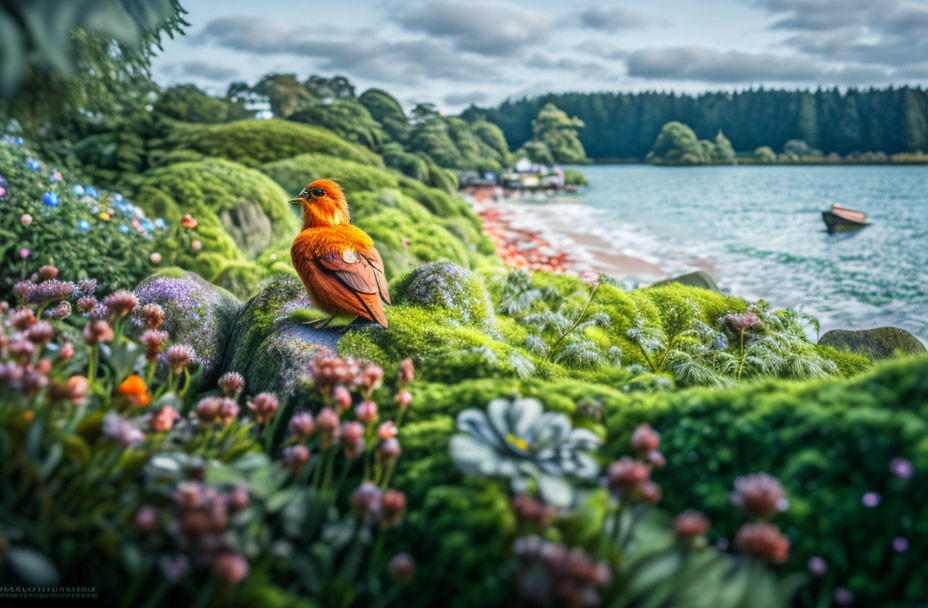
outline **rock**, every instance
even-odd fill
[[[235,323],[222,371],[237,371],[245,377],[247,395],[272,390],[280,395],[300,395],[305,384],[306,366],[312,357],[323,348],[336,351],[341,334],[336,331],[313,329],[297,321],[291,320],[290,314],[296,310],[312,308],[302,283],[292,276],[281,276],[268,281],[242,308]]]
[[[678,283],[685,286],[696,287],[709,290],[718,293],[723,293],[713,278],[708,273],[700,270],[655,282],[648,287],[656,287],[666,285],[673,283]]]
[[[200,380],[200,386],[208,385],[217,379],[222,366],[225,352],[237,314],[242,305],[236,297],[224,289],[211,284],[195,273],[174,269],[166,269],[143,280],[134,290],[140,306],[149,303],[158,303],[165,310],[165,320],[161,328],[169,332],[172,342],[188,344],[193,347],[204,372]]]
[[[882,359],[891,357],[898,350],[905,354],[918,354],[927,352],[925,346],[908,331],[893,327],[881,327],[872,329],[860,330],[832,330],[825,333],[819,340],[819,344],[830,346],[836,349],[862,354],[872,359]]]
[[[394,303],[400,305],[410,305],[443,309],[448,312],[450,317],[461,323],[478,326],[487,331],[495,331],[496,321],[492,303],[482,281],[469,270],[450,262],[432,262],[419,267],[398,278],[392,287],[391,294]]]

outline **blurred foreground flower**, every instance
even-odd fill
[[[555,506],[566,507],[573,501],[573,489],[566,477],[585,479],[596,478],[600,466],[587,452],[599,447],[601,440],[588,429],[573,429],[570,421],[564,414],[543,412],[542,404],[536,399],[519,398],[513,401],[495,399],[488,405],[486,413],[475,409],[464,410],[457,416],[457,429],[462,432],[452,437],[450,444],[450,456],[460,470],[466,474],[504,477],[509,478],[514,492],[528,491],[528,479],[533,479],[545,501]]]

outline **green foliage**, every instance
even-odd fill
[[[34,390],[0,381],[0,546],[3,550],[0,576],[11,585],[72,585],[81,581],[130,605],[138,602],[240,606],[255,604],[276,606],[369,605],[383,594],[396,596],[402,583],[388,575],[388,563],[396,551],[406,505],[403,493],[390,489],[400,452],[381,457],[387,439],[380,439],[353,416],[353,402],[390,400],[386,390],[360,382],[361,374],[383,373],[366,362],[334,362],[347,370],[339,379],[349,386],[347,410],[335,417],[354,437],[311,431],[287,433],[296,404],[266,393],[241,399],[242,388],[220,382],[221,398],[214,389],[199,397],[190,390],[192,378],[201,373],[192,355],[172,369],[158,365],[158,351],[171,343],[165,331],[151,353],[152,340],[137,341],[134,323],[123,317],[133,306],[131,293],[112,294],[120,306],[108,305],[92,327],[103,344],[71,339],[72,356],[59,357],[65,342],[92,321],[78,314],[32,325],[50,338],[14,363],[5,348],[0,357],[3,369],[22,364],[45,380]],[[8,310],[0,324],[4,343],[24,340],[10,319],[23,313]],[[319,378],[312,397],[331,409],[337,406]],[[57,361],[48,371],[33,371],[42,359]],[[185,294],[175,294],[183,311]]]
[[[533,158],[529,152],[529,158],[536,162],[551,162],[567,164],[574,164],[588,162],[583,146],[576,132],[584,127],[584,122],[576,117],[570,117],[563,111],[553,104],[548,103],[544,106],[532,122],[533,141],[538,145],[542,145],[550,154],[551,161]]]
[[[384,133],[379,123],[373,119],[366,107],[354,99],[336,99],[304,106],[289,116],[289,120],[308,124],[323,127],[335,133],[347,141],[364,146],[372,150],[379,151],[383,143]]]
[[[265,164],[260,169],[282,187],[284,191],[295,196],[309,183],[318,179],[331,179],[340,184],[350,203],[355,193],[362,191],[375,191],[385,188],[398,188],[398,182],[396,176],[381,169],[363,165],[354,161],[341,159],[334,156],[323,154],[301,154],[294,157]]]
[[[41,266],[51,263],[76,280],[100,277],[104,289],[133,286],[156,267],[148,260],[151,253],[164,250],[166,231],[153,226],[153,232],[134,228],[133,219],[146,220],[144,215],[137,219],[134,213],[138,208],[115,204],[112,192],[100,191],[97,198],[73,192],[72,187],[83,183],[82,188],[89,187],[89,183],[67,172],[61,181],[54,181],[54,169],[38,158],[28,146],[16,144],[6,138],[0,141],[0,173],[5,179],[6,195],[0,198],[0,256],[7,280],[0,284],[0,295],[7,296],[12,286],[11,279],[26,279]],[[57,206],[50,206],[42,199],[47,193],[56,196]],[[41,163],[38,171],[32,171],[27,164],[30,159]],[[27,226],[22,221],[24,214],[31,216]],[[87,231],[82,229],[80,222],[86,222]]]
[[[177,226],[185,214],[193,216],[199,223],[195,230],[195,237],[203,246],[198,250],[192,246],[193,237],[182,231],[182,236],[167,245],[166,249],[174,256],[173,262],[197,273],[209,280],[217,280],[228,263],[245,263],[249,257],[255,257],[274,243],[292,238],[299,230],[298,220],[286,204],[287,196],[271,179],[259,172],[226,160],[210,159],[202,161],[174,164],[148,172],[138,192],[137,200],[142,208],[158,214]],[[235,275],[225,274],[228,282],[222,284],[240,295],[247,294],[248,288],[241,292],[242,280],[250,275],[239,265]],[[254,267],[254,279],[264,274],[259,268]]]
[[[368,111],[373,119],[381,125],[388,138],[394,142],[405,142],[410,132],[410,125],[402,107],[396,99],[384,90],[371,88],[366,91],[357,99]]]
[[[701,145],[694,132],[687,125],[677,122],[670,122],[665,125],[658,136],[651,151],[647,157],[648,161],[657,164],[684,165],[692,165],[705,164],[709,162],[706,151]]]
[[[0,38],[5,59],[0,76],[0,87],[5,97],[19,94],[24,83],[42,78],[59,80],[72,78],[80,75],[79,51],[70,37],[73,32],[80,28],[116,43],[116,53],[130,58],[146,60],[151,46],[155,45],[161,32],[172,36],[186,24],[181,17],[185,12],[177,0],[147,0],[127,5],[115,0],[109,0],[61,14],[40,3],[17,1],[5,3],[0,10]]]
[[[248,118],[254,114],[245,109],[243,100],[232,101],[228,99],[210,96],[193,84],[173,85],[162,91],[154,105],[154,111],[176,121],[192,123],[219,123]]]
[[[565,185],[586,186],[588,182],[583,173],[575,169],[566,169],[564,172],[564,181]]]
[[[766,163],[776,162],[776,155],[773,151],[769,146],[761,146],[756,148],[753,154],[754,158],[759,162]]]
[[[463,117],[484,119],[500,126],[511,149],[517,149],[533,138],[532,122],[545,104],[552,103],[569,115],[577,117],[587,125],[578,134],[588,156],[603,159],[643,159],[652,147],[663,125],[674,120],[691,126],[699,139],[711,139],[722,128],[736,150],[749,151],[765,145],[780,151],[788,140],[800,139],[828,154],[833,152],[846,156],[853,152],[880,151],[890,154],[928,149],[928,89],[911,86],[881,88],[823,88],[812,91],[753,88],[735,92],[719,91],[690,95],[649,91],[641,92],[553,93],[531,98],[508,100],[494,108],[474,108],[464,112]]]
[[[229,159],[251,167],[257,167],[265,163],[307,153],[326,154],[378,168],[383,167],[383,163],[377,155],[363,147],[347,142],[326,129],[276,119],[268,120],[246,120],[214,125],[178,124],[173,129],[168,140],[177,148],[195,151],[205,155]]]
[[[778,476],[786,486],[791,508],[782,516],[784,529],[791,539],[789,567],[801,570],[810,556],[822,556],[829,564],[829,575],[815,586],[827,597],[835,584],[851,588],[861,605],[906,605],[925,595],[924,579],[914,579],[906,573],[920,569],[921,551],[893,552],[893,538],[900,536],[914,540],[927,532],[924,519],[913,514],[912,507],[926,501],[923,477],[928,466],[924,437],[928,429],[928,356],[883,363],[868,374],[851,380],[812,381],[803,384],[769,383],[720,391],[698,390],[654,396],[601,398],[609,426],[620,443],[638,423],[648,422],[662,433],[669,455],[667,467],[655,476],[665,489],[666,505],[674,511],[700,504],[713,523],[715,536],[731,535],[735,526],[726,495],[735,475],[746,467]],[[916,473],[912,479],[892,475],[889,463],[898,456],[911,460]],[[879,506],[871,510],[862,504],[861,497],[871,491],[882,497]]]

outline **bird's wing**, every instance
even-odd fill
[[[313,257],[313,264],[319,272],[315,273],[315,289],[321,299],[328,301],[347,312],[375,321],[386,327],[387,321],[379,299],[381,287],[377,277],[378,271],[366,258],[353,249],[347,248],[341,252],[333,252]]]
[[[370,247],[361,254],[369,265],[373,268],[375,277],[377,284],[380,297],[386,304],[391,304],[387,283],[385,276],[383,261],[378,251],[374,247]]]

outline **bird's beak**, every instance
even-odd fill
[[[288,201],[288,203],[293,204],[302,203],[303,201],[303,199],[298,197],[297,198],[293,198]]]

